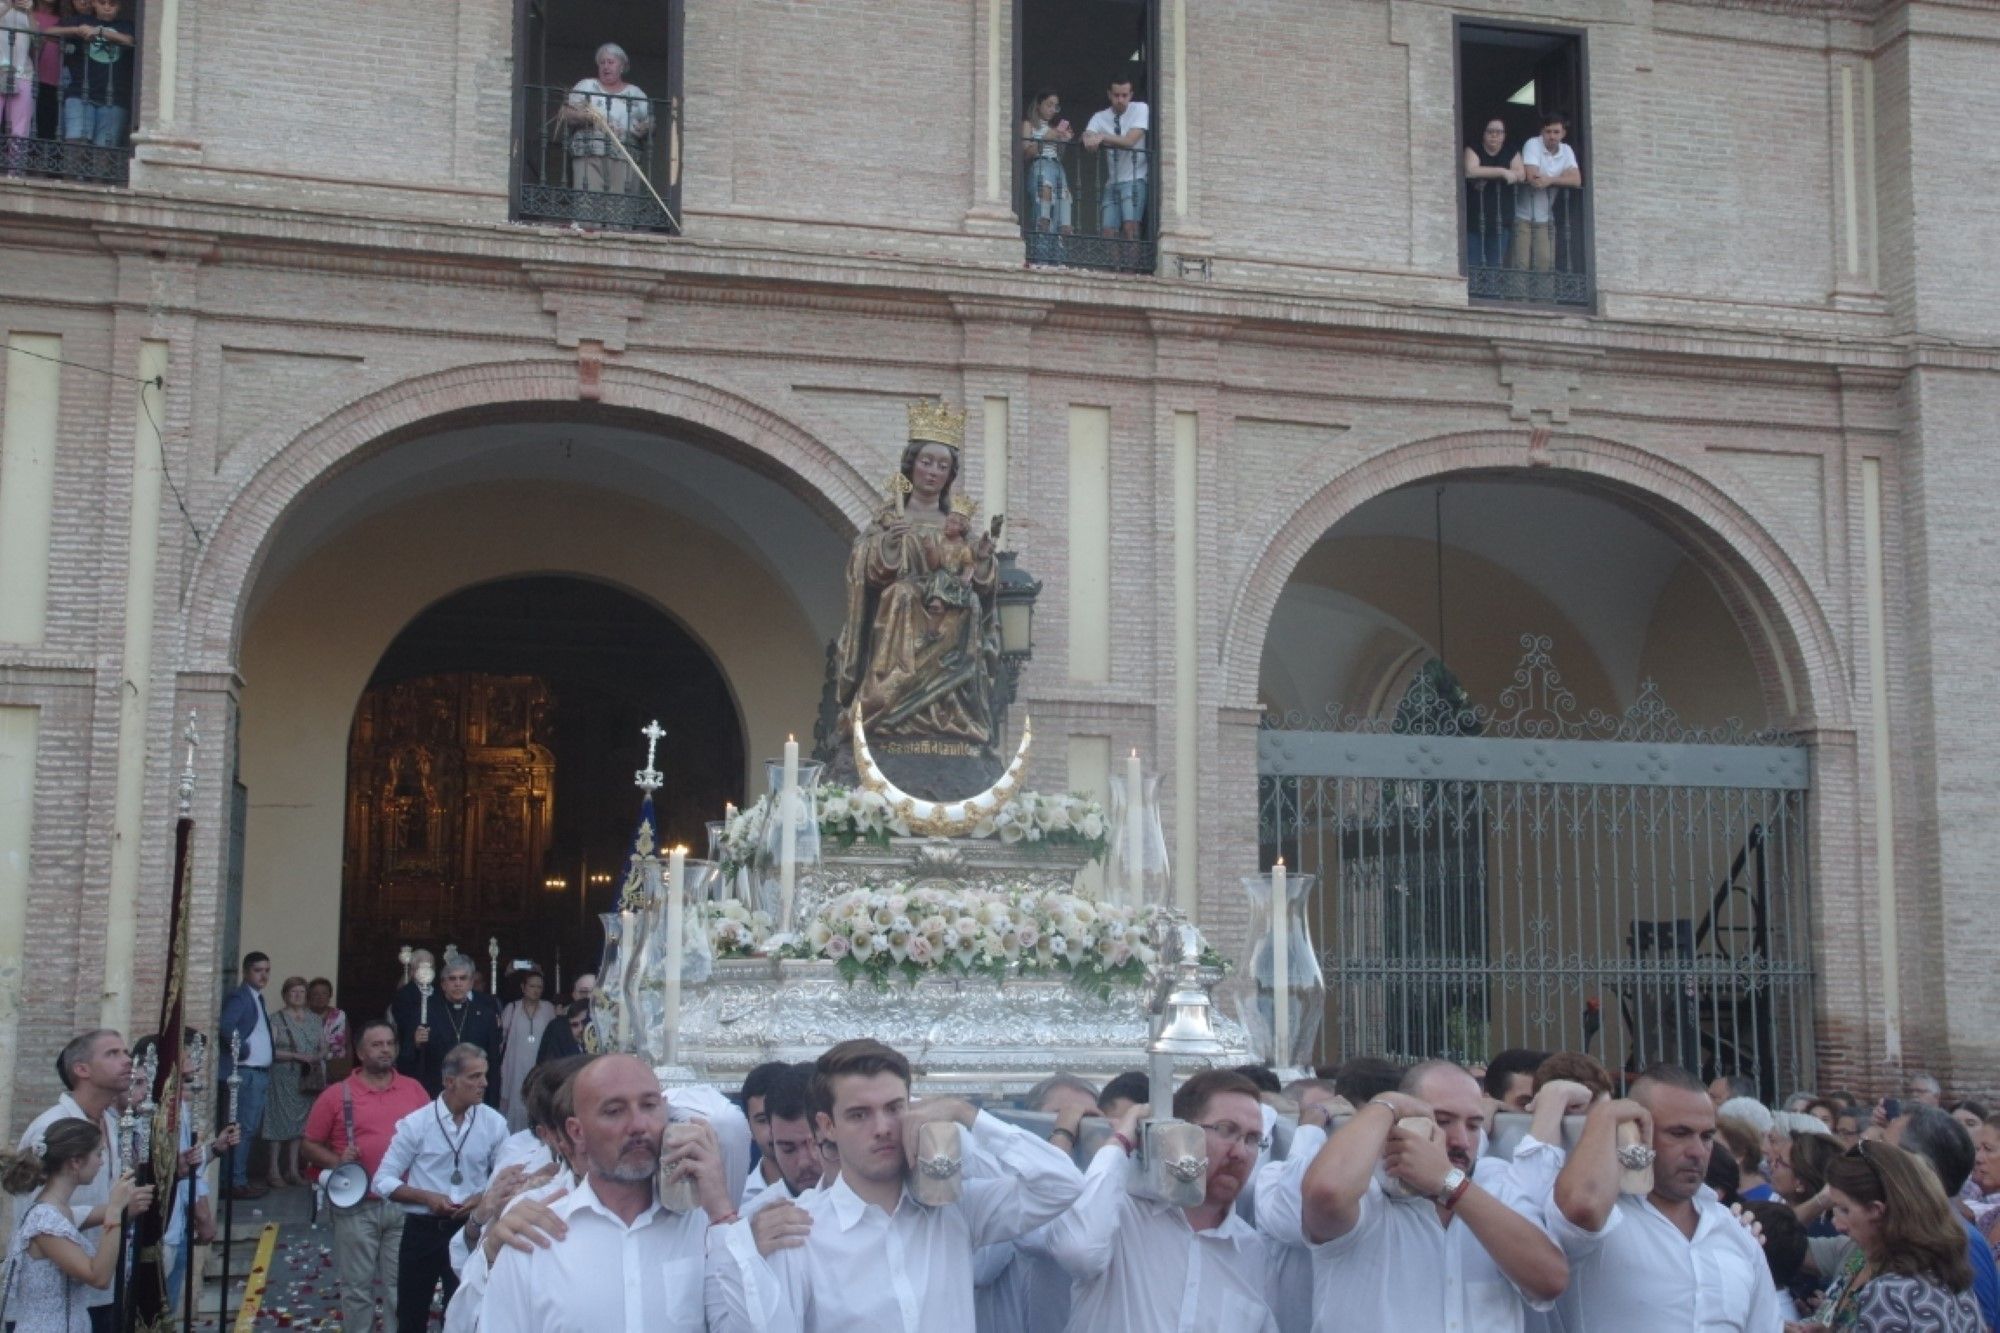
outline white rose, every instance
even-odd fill
[[[1076,830],[1083,837],[1090,840],[1101,838],[1105,832],[1105,822],[1103,816],[1093,808],[1075,821]]]

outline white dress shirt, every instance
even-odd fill
[[[738,1333],[847,1333],[857,1330],[934,1333],[974,1329],[973,1250],[1010,1239],[1061,1214],[1077,1198],[1083,1180],[1067,1154],[1034,1135],[981,1112],[965,1141],[961,1198],[955,1206],[925,1207],[905,1190],[893,1213],[862,1200],[841,1176],[830,1187],[811,1191],[796,1201],[815,1221],[805,1246],[760,1257],[746,1220],[725,1228],[711,1248],[707,1303],[711,1328]]]
[[[1564,1327],[1575,1333],[1778,1333],[1782,1326],[1775,1292],[1759,1245],[1706,1185],[1696,1194],[1697,1227],[1691,1240],[1647,1198],[1620,1196],[1600,1232],[1589,1232],[1571,1222],[1550,1198],[1546,1208],[1547,1226],[1570,1260],[1570,1282],[1560,1304]]]
[[[1040,1233],[1049,1253],[1075,1279],[1069,1333],[1276,1333],[1276,1322],[1265,1298],[1265,1241],[1231,1209],[1216,1228],[1195,1232],[1182,1207],[1132,1196],[1126,1189],[1132,1163],[1123,1147],[1113,1142],[1092,1158],[1079,1199]]]
[[[262,990],[249,986],[253,996],[255,1022],[242,1050],[241,1063],[244,1068],[269,1070],[274,1062],[274,1047],[268,1010],[264,1002]]]
[[[385,1199],[402,1186],[443,1194],[456,1205],[483,1191],[490,1179],[500,1147],[510,1135],[504,1116],[482,1103],[473,1105],[463,1118],[454,1119],[442,1096],[398,1121],[393,1137],[371,1184],[376,1194]],[[420,1215],[430,1212],[424,1204],[399,1203],[405,1213]],[[461,1178],[456,1184],[451,1181],[455,1170]]]
[[[775,1183],[765,1179],[760,1161],[759,1167],[749,1172],[739,1199],[739,1212],[747,1211],[754,1200],[776,1187]]]
[[[513,1132],[502,1144],[496,1154],[492,1169],[495,1176],[511,1165],[522,1165],[527,1172],[532,1173],[549,1164],[553,1159],[551,1152],[531,1128]]]
[[[975,1300],[978,1333],[1054,1333],[1066,1327],[1071,1313],[1073,1279],[1048,1253],[1043,1237],[1051,1224],[1043,1224],[1014,1241],[984,1248],[976,1255]]]
[[[80,1228],[84,1219],[91,1211],[107,1203],[112,1184],[123,1171],[117,1113],[108,1107],[97,1122],[104,1135],[104,1152],[98,1173],[92,1180],[80,1183],[73,1191],[69,1203],[71,1221]],[[30,1122],[17,1142],[17,1151],[25,1152],[49,1125],[64,1119],[91,1119],[66,1091],[54,1105]],[[113,1287],[108,1284],[103,1288],[85,1287],[83,1295],[86,1307],[109,1306],[115,1297]],[[36,1191],[13,1197],[14,1225],[16,1229],[36,1198]],[[84,1234],[102,1244],[102,1229],[94,1228]]]
[[[480,1311],[491,1270],[482,1245],[465,1241],[466,1228],[459,1228],[453,1235],[448,1255],[459,1285],[445,1311],[444,1333],[472,1333],[478,1327]],[[527,1199],[542,1201],[553,1195],[575,1186],[575,1180],[565,1171],[543,1185],[521,1192],[508,1202],[503,1214]]]
[[[1462,1219],[1440,1226],[1434,1204],[1426,1198],[1391,1198],[1382,1188],[1380,1167],[1361,1198],[1358,1221],[1348,1233],[1322,1245],[1310,1245],[1304,1236],[1301,1189],[1311,1158],[1295,1152],[1285,1163],[1276,1188],[1258,1191],[1258,1229],[1271,1238],[1310,1249],[1314,1267],[1313,1329],[1318,1333],[1350,1328],[1378,1328],[1421,1333],[1520,1333],[1527,1309],[1545,1310],[1553,1303],[1532,1301],[1513,1284]],[[1541,1226],[1541,1217],[1522,1205],[1511,1163],[1484,1156],[1476,1161],[1473,1178],[1482,1187]]]
[[[527,1254],[503,1248],[492,1269],[480,1307],[479,1328],[485,1333],[699,1333],[706,1328],[703,1303],[704,1254],[709,1218],[700,1207],[682,1215],[667,1211],[653,1200],[629,1226],[599,1200],[588,1178],[551,1206],[569,1227],[565,1238]]]
[[[1288,1164],[1308,1164],[1326,1142],[1327,1132],[1317,1125],[1301,1124],[1295,1129],[1286,1159],[1265,1158],[1252,1177],[1252,1191],[1261,1203],[1258,1229],[1270,1243],[1267,1248],[1266,1299],[1277,1320],[1279,1333],[1309,1333],[1314,1319],[1313,1279],[1314,1267],[1311,1252],[1298,1233],[1297,1219],[1300,1175],[1293,1185],[1287,1205],[1284,1180]],[[1291,1217],[1290,1230],[1296,1238],[1287,1242],[1261,1220],[1264,1207],[1275,1209],[1280,1220]]]

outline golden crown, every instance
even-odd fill
[[[979,508],[979,502],[974,498],[960,491],[949,499],[949,507],[952,512],[963,516],[969,519],[976,514]]]
[[[925,401],[908,404],[908,438],[912,441],[922,441],[942,443],[956,450],[963,445],[966,413],[955,411],[945,404]]]

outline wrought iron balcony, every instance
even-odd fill
[[[1152,273],[1157,262],[1155,175],[1150,143],[1131,149],[1106,147],[1085,149],[1080,131],[1070,141],[1058,141],[1052,134],[1042,139],[1024,138],[1019,141],[1021,196],[1019,207],[1028,264]]]
[[[594,93],[587,95],[566,87],[528,86],[521,89],[521,129],[516,145],[518,175],[515,190],[515,216],[524,221],[566,223],[582,228],[677,232],[680,127],[675,104],[669,100]]]
[[[0,170],[7,179],[31,178],[72,181],[87,184],[121,186],[127,184],[131,151],[128,146],[100,147],[86,143],[49,139],[0,136]]]
[[[1464,180],[1466,264],[1469,297],[1476,301],[1499,301],[1588,308],[1594,304],[1593,284],[1588,265],[1588,239],[1583,192],[1573,188],[1539,189],[1496,179]]]

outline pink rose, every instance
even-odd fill
[[[829,939],[823,949],[825,956],[836,961],[847,956],[851,950],[850,942],[847,936],[836,934]]]

